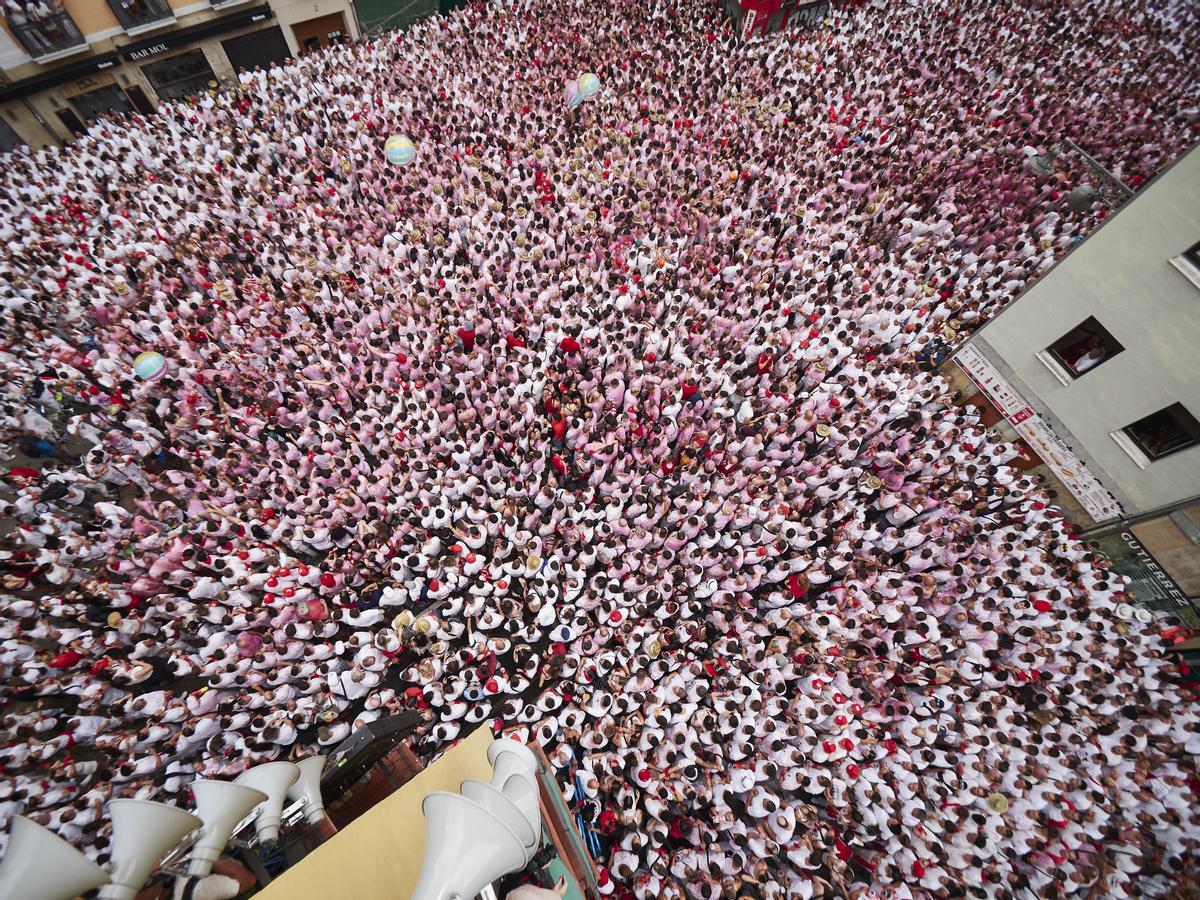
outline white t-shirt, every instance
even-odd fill
[[[238,896],[240,890],[238,882],[231,877],[214,873],[200,879],[193,890],[191,896],[191,900],[229,900]],[[182,877],[176,878],[172,900],[183,900],[190,878]]]

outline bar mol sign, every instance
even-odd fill
[[[159,54],[169,49],[167,43],[159,43],[128,53],[128,58],[132,61],[144,59],[150,56]]]

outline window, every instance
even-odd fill
[[[1177,269],[1197,287],[1200,288],[1200,242],[1197,242],[1177,256],[1171,259],[1170,263]]]
[[[202,93],[207,87],[209,82],[215,80],[215,76],[202,49],[195,50],[145,64],[141,67],[143,73],[161,99],[176,99]]]
[[[1046,350],[1043,359],[1052,369],[1061,368],[1068,377],[1067,382],[1083,375],[1124,350],[1119,341],[1101,325],[1095,317],[1090,317],[1084,322],[1064,335]]]
[[[1200,443],[1200,422],[1180,403],[1175,403],[1126,427],[1122,431],[1149,460],[1154,461]]]
[[[1197,269],[1200,269],[1200,241],[1185,250],[1182,255],[1185,260]]]
[[[175,15],[165,0],[108,0],[108,4],[121,26],[128,32],[143,30],[156,23],[169,24],[175,21]]]

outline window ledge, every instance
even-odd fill
[[[52,52],[45,55],[33,57],[33,60],[39,64],[46,64],[90,51],[90,46],[85,40],[77,45],[61,50]]]
[[[1200,289],[1200,270],[1185,257],[1180,255],[1169,259],[1170,264],[1183,274],[1194,286]]]
[[[1122,431],[1110,432],[1110,436],[1140,469],[1145,469],[1153,462],[1136,444],[1131,438]]]
[[[150,32],[176,24],[178,19],[173,15],[142,25],[123,28],[125,35],[130,36],[134,36]]]
[[[1069,386],[1074,379],[1068,371],[1047,351],[1043,351],[1036,354],[1037,359],[1065,386]]]

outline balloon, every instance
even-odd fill
[[[167,363],[165,359],[159,352],[148,351],[140,354],[135,358],[133,366],[134,373],[140,378],[147,381],[156,379],[162,376],[166,371]]]
[[[384,152],[387,159],[395,165],[409,165],[416,157],[416,148],[408,136],[396,134],[389,137],[386,141],[384,147]]]
[[[567,83],[565,94],[565,100],[569,110],[573,110],[583,103],[584,98],[580,90],[576,81],[571,81]]]
[[[595,96],[599,91],[601,86],[598,77],[592,73],[585,73],[578,77],[578,87],[581,94],[585,100]]]

